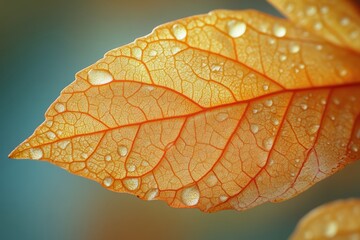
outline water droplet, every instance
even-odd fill
[[[290,175],[292,176],[290,177],[295,177],[295,173],[293,172],[292,171]]]
[[[314,27],[315,30],[320,30],[324,27],[323,26],[321,22],[316,22],[313,27]]]
[[[140,59],[142,58],[142,50],[138,47],[136,47],[132,49],[132,53],[135,58]]]
[[[51,131],[50,131],[46,133],[46,136],[51,140],[55,139],[56,137],[55,133]]]
[[[81,156],[83,159],[87,159],[88,157],[89,156],[85,153],[82,153]]]
[[[58,142],[58,144],[59,148],[64,149],[62,150],[66,149],[66,148],[70,142],[69,140],[66,140]]]
[[[178,47],[176,46],[171,49],[172,53],[172,54],[176,54],[182,50]]]
[[[306,9],[306,13],[308,16],[312,16],[315,15],[317,11],[316,7],[312,6],[310,6]]]
[[[297,68],[295,68],[294,71],[295,73],[299,73],[300,70]]]
[[[358,152],[359,150],[358,146],[354,144],[351,145],[351,150],[354,152]]]
[[[299,64],[299,68],[302,69],[306,68],[305,67],[305,65],[303,64]]]
[[[106,84],[112,81],[113,80],[113,76],[107,71],[105,70],[93,69],[88,72],[88,81],[93,85],[101,85]]]
[[[231,37],[236,38],[241,36],[245,33],[246,29],[246,23],[242,22],[243,21],[232,20],[228,22],[228,32]]]
[[[286,31],[287,31],[285,27],[281,25],[277,24],[275,24],[273,28],[273,32],[276,37],[284,37],[286,35]]]
[[[317,45],[316,46],[316,50],[321,51],[323,49],[323,45],[319,44]]]
[[[53,121],[51,120],[47,120],[45,123],[48,128],[51,128],[53,124]]]
[[[290,47],[290,52],[293,53],[298,53],[300,50],[300,45],[296,43],[292,43],[294,44],[290,44],[289,49]]]
[[[220,194],[219,199],[221,202],[225,202],[228,198],[229,197],[225,195],[221,195]]]
[[[273,145],[274,138],[273,137],[269,137],[271,138],[264,139],[263,143],[263,147],[267,150],[271,150],[271,149]]]
[[[320,127],[320,126],[316,124],[311,126],[310,127],[308,130],[309,134],[315,134],[317,131],[318,133],[318,131]]]
[[[350,38],[353,39],[357,39],[360,34],[360,32],[356,30],[354,32],[353,30],[350,34]]]
[[[308,109],[308,105],[304,103],[300,104],[300,106],[303,110],[307,110]]]
[[[329,10],[328,6],[322,6],[320,9],[320,10],[322,14],[326,14],[330,11]]]
[[[136,166],[132,164],[128,164],[127,166],[127,170],[130,172],[134,172],[136,168]]]
[[[127,189],[131,191],[136,190],[139,186],[139,179],[135,178],[129,178],[124,180],[123,179],[124,184]]]
[[[55,110],[59,113],[61,113],[65,111],[65,107],[64,104],[60,103],[56,103],[55,106]]]
[[[259,110],[255,108],[251,111],[255,114],[259,112]]]
[[[298,163],[300,162],[300,159],[295,159],[295,162]]]
[[[145,198],[146,200],[150,201],[155,199],[159,194],[159,190],[156,188],[152,188],[154,189],[151,189],[146,193]]]
[[[274,120],[272,121],[275,126],[278,126],[279,124],[279,120],[275,118],[276,119],[272,119]]]
[[[211,187],[215,186],[216,185],[218,181],[217,177],[213,174],[212,174],[206,179],[206,183]]]
[[[333,101],[334,104],[336,105],[340,105],[340,100],[338,98],[334,98]]]
[[[294,5],[292,3],[288,3],[285,10],[289,13],[293,11],[294,9]]]
[[[327,101],[326,99],[321,99],[321,103],[322,105],[326,105]]]
[[[269,38],[268,43],[271,45],[275,44],[276,42],[274,38]]]
[[[340,76],[343,77],[345,77],[348,73],[348,71],[344,68],[340,68],[342,69],[338,69],[340,70],[338,71]]]
[[[118,147],[118,152],[121,157],[125,157],[128,153],[128,150],[126,146],[122,145]]]
[[[177,40],[181,40],[185,39],[185,38],[187,35],[187,31],[184,25],[180,24],[174,24],[172,28],[172,32]]]
[[[156,50],[152,50],[149,52],[149,56],[152,57],[156,56],[157,55],[157,51]]]
[[[333,122],[336,118],[334,117],[336,116],[331,115],[330,118]]]
[[[263,84],[263,89],[264,91],[268,91],[269,87],[269,86],[265,84],[264,86]]]
[[[265,106],[270,107],[273,105],[273,100],[272,99],[269,99],[265,100],[265,104],[264,102]]]
[[[328,224],[325,229],[325,235],[330,238],[335,236],[338,230],[338,226],[336,222],[332,222],[328,223]]]
[[[181,194],[181,198],[183,203],[188,206],[193,206],[197,204],[198,204],[200,197],[200,193],[197,187],[196,186],[192,186],[184,189]]]
[[[224,112],[221,112],[216,115],[216,120],[220,122],[221,122],[228,119],[229,116],[228,113]]]
[[[215,64],[211,66],[211,71],[216,72],[217,72],[221,71],[221,66],[219,65],[215,65]]]
[[[284,62],[287,58],[287,56],[285,55],[280,55],[279,58],[281,62]]]
[[[345,26],[349,25],[350,21],[349,18],[345,17],[344,17],[340,20],[340,24],[344,26]]]
[[[145,167],[149,166],[149,162],[147,161],[142,161],[141,164],[144,168]]]
[[[111,155],[106,155],[105,158],[106,161],[111,161],[112,159]]]
[[[40,159],[43,157],[43,151],[39,148],[31,148],[30,151],[30,158],[33,159],[39,160]]]
[[[254,124],[251,124],[250,129],[253,134],[256,134],[259,130],[259,129],[258,125]]]
[[[113,181],[113,179],[109,177],[107,177],[103,180],[103,184],[107,187],[110,187],[112,185]]]

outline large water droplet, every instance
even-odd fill
[[[281,25],[277,24],[276,23],[273,27],[273,32],[275,36],[279,37],[283,37],[285,36],[287,31],[285,27]]]
[[[113,77],[108,71],[104,70],[97,69],[93,69],[88,72],[88,81],[93,85],[101,85],[106,84],[112,81],[113,79]]]
[[[130,178],[126,179],[123,181],[125,186],[127,189],[132,191],[137,189],[139,186],[139,179],[135,178]]]
[[[184,189],[181,194],[181,198],[183,203],[188,206],[193,206],[197,204],[198,204],[200,197],[200,193],[197,187],[196,186],[192,186]]]
[[[232,20],[228,22],[228,32],[231,37],[236,38],[241,36],[245,33],[246,29],[246,23],[242,22],[243,21]]]
[[[122,145],[118,147],[118,152],[121,157],[125,157],[128,153],[128,150],[126,146]]]
[[[185,38],[187,35],[187,31],[184,25],[180,24],[175,24],[174,26],[173,24],[172,31],[174,35],[177,40],[181,40],[185,39]]]
[[[43,151],[39,148],[31,148],[30,151],[30,158],[33,159],[39,160],[40,159],[43,157]]]
[[[334,237],[338,231],[338,226],[336,222],[331,222],[329,223],[328,223],[325,229],[325,235],[330,238]]]

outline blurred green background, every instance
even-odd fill
[[[263,1],[247,0],[179,0],[174,1],[156,0],[106,1],[90,0],[55,1],[41,0],[0,0],[0,75],[1,79],[0,170],[0,239],[50,239],[54,240],[79,239],[95,240],[100,239],[286,239],[293,230],[298,220],[311,209],[323,203],[340,198],[360,197],[360,161],[337,174],[321,182],[296,198],[279,204],[266,204],[244,212],[226,211],[207,215],[197,210],[181,209],[172,209],[162,202],[146,202],[126,194],[118,194],[105,190],[96,183],[70,174],[50,163],[22,160],[11,160],[7,158],[8,153],[33,132],[44,119],[43,115],[47,108],[63,88],[73,81],[76,72],[101,58],[106,51],[132,41],[136,38],[148,34],[157,25],[183,17],[207,12],[214,9],[241,9],[252,8],[279,15],[274,8]]]

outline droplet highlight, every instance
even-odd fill
[[[228,22],[228,32],[231,37],[236,38],[240,37],[241,36],[245,33],[246,29],[246,23],[242,22],[243,21],[232,20]]]
[[[184,204],[188,206],[194,206],[198,204],[200,197],[200,193],[197,187],[196,186],[192,186],[184,189],[181,194],[181,199]]]
[[[128,150],[126,146],[122,145],[118,147],[118,152],[121,157],[123,157],[127,156],[128,152]]]
[[[106,84],[112,81],[113,79],[113,77],[108,71],[104,70],[97,69],[93,69],[88,72],[88,81],[93,85],[101,85]]]
[[[40,159],[43,157],[43,151],[39,148],[31,148],[30,151],[30,158],[33,159],[39,160]]]
[[[184,25],[180,24],[175,24],[174,26],[173,24],[172,31],[173,34],[177,40],[181,40],[185,39],[185,38],[187,35],[187,31]]]
[[[273,27],[273,32],[276,37],[283,37],[285,36],[287,31],[285,27],[281,25],[277,24],[276,23]]]

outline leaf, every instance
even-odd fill
[[[61,95],[50,107],[46,113],[46,121],[37,128],[33,134],[10,154],[10,158],[23,158],[40,159],[51,162],[75,174],[97,181],[109,190],[130,193],[147,200],[165,200],[171,207],[186,208],[198,208],[203,211],[212,212],[225,209],[243,210],[268,201],[277,202],[293,197],[322,179],[334,173],[359,157],[360,131],[360,83],[359,54],[344,48],[340,48],[298,27],[286,20],[269,16],[255,11],[219,11],[178,20],[158,27],[148,36],[138,39],[133,43],[110,51],[99,61],[76,74],[76,80],[62,91]]]
[[[347,200],[343,200],[332,202],[316,208],[302,218],[290,239],[295,240],[299,239],[300,240],[305,239],[312,240],[320,239],[353,240],[360,239],[360,199],[349,199]]]

